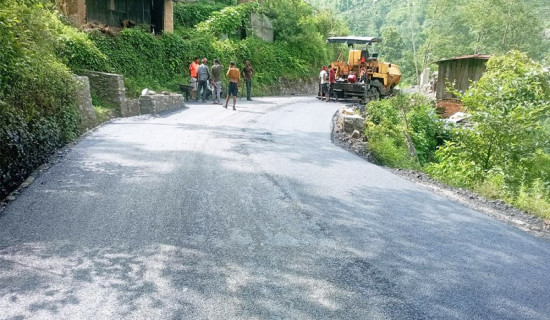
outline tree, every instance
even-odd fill
[[[440,162],[429,168],[432,174],[459,185],[470,186],[483,181],[490,175],[502,175],[507,185],[515,187],[515,193],[523,186],[532,184],[537,178],[543,178],[545,183],[550,183],[550,168],[546,167],[543,172],[536,172],[535,163],[549,155],[544,153],[549,141],[548,132],[543,125],[550,112],[550,75],[544,71],[541,65],[528,58],[526,54],[515,51],[494,57],[487,62],[487,73],[462,96],[462,100],[471,116],[470,120],[471,127],[463,127],[455,130],[455,138],[438,151]]]
[[[405,45],[401,36],[398,30],[395,26],[387,26],[382,29],[382,35],[383,43],[380,51],[380,55],[387,61],[397,63],[403,58],[403,53]]]

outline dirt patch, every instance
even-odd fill
[[[492,217],[496,218],[508,224],[539,237],[550,239],[550,220],[545,220],[513,207],[500,200],[489,200],[471,191],[459,188],[455,188],[435,180],[424,173],[412,170],[394,169],[385,167],[386,169],[406,179],[415,183],[424,188],[467,206],[468,207]],[[337,122],[337,112],[333,118],[332,132],[331,137],[334,144],[360,156],[370,162],[379,165],[369,151],[364,137],[362,136],[358,139],[354,139],[340,128]]]

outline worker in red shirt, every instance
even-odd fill
[[[336,72],[335,68],[333,68],[330,64],[329,67],[329,89],[329,96],[332,95],[335,97],[336,101],[338,101],[338,96],[333,93],[334,85],[336,82],[336,77],[335,79]]]
[[[191,78],[191,85],[192,89],[191,96],[192,100],[198,101],[197,100],[198,79],[199,58],[197,56],[189,66],[189,70]]]

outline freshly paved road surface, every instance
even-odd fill
[[[550,319],[550,241],[534,237],[421,188],[330,143],[331,118],[339,106],[304,97],[259,99],[251,103],[241,103],[237,112],[210,105],[192,105],[183,110],[156,117],[146,116],[117,120],[100,128],[74,147],[62,161],[40,176],[0,217],[0,319],[472,319]]]

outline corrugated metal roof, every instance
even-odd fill
[[[493,56],[489,55],[480,55],[476,54],[474,55],[468,55],[450,58],[440,60],[435,62],[435,63],[439,63],[447,61],[458,60],[469,59],[473,59],[488,60]]]
[[[350,36],[346,37],[330,37],[327,39],[327,43],[339,43],[356,44],[370,44],[373,42],[381,42],[381,38],[371,37],[363,37]]]

